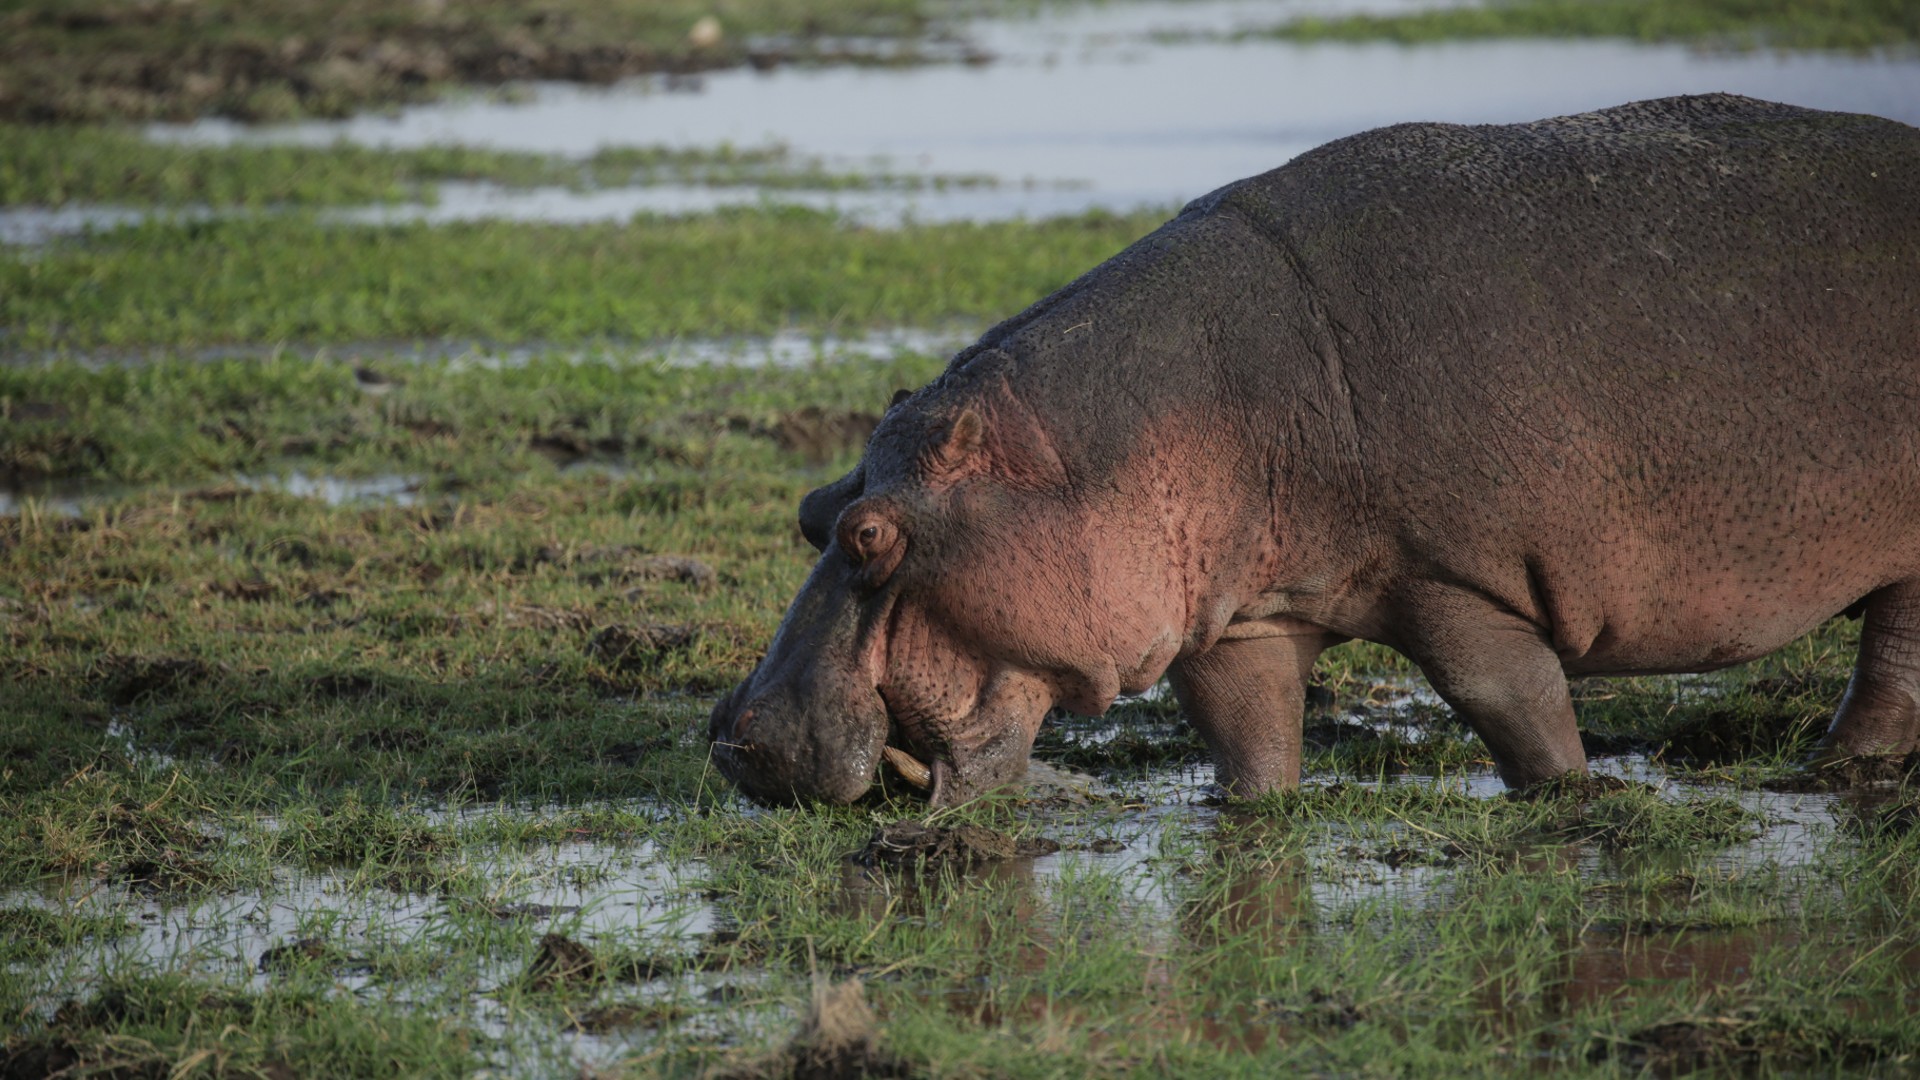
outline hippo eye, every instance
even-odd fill
[[[853,566],[862,570],[869,584],[876,585],[884,582],[898,563],[904,549],[896,526],[884,518],[869,513],[859,515],[842,526],[841,545],[847,559]]]

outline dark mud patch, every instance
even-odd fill
[[[220,881],[220,875],[211,864],[189,852],[169,849],[130,860],[115,868],[114,877],[123,882],[132,891],[151,894],[187,892],[209,888]]]
[[[1760,786],[1767,790],[1786,793],[1822,793],[1839,792],[1907,783],[1920,773],[1920,750],[1903,756],[1889,755],[1849,758],[1823,764],[1811,764],[1796,773],[1763,781]]]
[[[254,1018],[253,1001],[240,995],[208,990],[186,1000],[158,998],[135,990],[108,987],[89,1000],[68,999],[57,1008],[42,1031],[10,1035],[0,1047],[0,1080],[43,1080],[50,1077],[86,1077],[101,1080],[160,1080],[186,1072],[177,1068],[176,1055],[146,1040],[119,1036],[114,1031],[166,1022],[169,1011],[187,1009],[218,1030],[230,1024],[237,1031]],[[273,1059],[236,1066],[225,1061],[217,1074],[258,1077],[268,1080],[295,1080],[300,1074],[281,1060]]]
[[[945,828],[906,819],[878,829],[866,847],[851,857],[860,866],[923,870],[947,869],[966,870],[991,863],[1020,858],[1031,858],[1054,854],[1061,849],[1058,842],[1044,837],[1017,838],[985,827],[969,825]]]
[[[285,974],[305,969],[312,970],[340,971],[354,968],[365,969],[365,962],[348,954],[322,937],[304,937],[265,950],[257,961],[256,969],[263,974]]]
[[[4,446],[0,448],[0,486],[9,488],[102,473],[107,471],[111,456],[107,447],[95,438],[63,430],[66,421],[46,420],[39,423],[20,423],[14,426]]]
[[[135,704],[146,699],[189,690],[206,682],[224,669],[193,657],[152,656],[120,656],[110,655],[99,661],[98,669],[109,703],[122,706]]]
[[[1809,748],[1825,726],[1831,705],[1810,703],[1804,708],[1791,707],[1792,700],[1768,697],[1725,708],[1702,709],[1664,739],[1655,758],[1695,766],[1721,765]]]
[[[278,588],[273,582],[257,577],[224,582],[210,582],[206,588],[209,593],[223,599],[241,602],[258,603],[269,601],[278,594]]]
[[[1894,1048],[1836,1031],[1785,1030],[1769,1019],[1742,1011],[1733,1014],[1668,1021],[1636,1030],[1621,1040],[1597,1043],[1587,1054],[1590,1064],[1612,1062],[1659,1077],[1679,1076],[1705,1072],[1748,1073],[1765,1066],[1769,1072],[1789,1064],[1864,1067],[1893,1056]]]
[[[1920,801],[1910,800],[1883,808],[1875,815],[1875,824],[1881,831],[1901,835],[1913,832],[1916,826],[1920,826]]]
[[[1264,1020],[1300,1024],[1325,1030],[1347,1030],[1368,1019],[1367,1013],[1354,1003],[1350,996],[1342,992],[1329,992],[1313,987],[1299,1001],[1260,1001],[1257,1006],[1260,1018]]]
[[[102,1045],[91,1045],[86,1041],[50,1032],[11,1038],[0,1052],[0,1080],[43,1080],[54,1077],[81,1076],[117,1080],[165,1080],[172,1072],[170,1059],[156,1049],[124,1049]],[[289,1071],[274,1076],[292,1076]]]
[[[687,1010],[673,1003],[618,1003],[592,1008],[568,1017],[566,1027],[577,1034],[604,1035],[627,1030],[662,1027],[686,1018],[689,1014]]]
[[[675,554],[654,553],[633,545],[544,545],[516,556],[510,565],[516,573],[528,572],[542,566],[551,566],[573,571],[583,583],[591,585],[672,582],[704,589],[718,582],[718,574],[711,565],[694,557]]]
[[[647,669],[663,654],[686,649],[696,641],[698,630],[683,624],[637,623],[603,627],[592,634],[587,643],[586,650],[589,656],[617,670],[629,672]]]
[[[1632,782],[1613,775],[1562,775],[1505,793],[1507,798],[1517,801],[1528,802],[1562,799],[1586,801],[1630,790],[1652,793],[1652,789],[1648,784]]]
[[[529,448],[561,466],[571,465],[595,457],[615,457],[631,452],[645,450],[647,445],[644,439],[631,440],[617,435],[590,437],[576,430],[560,429],[532,437],[527,444]]]
[[[863,447],[880,421],[880,416],[867,411],[826,409],[816,406],[808,406],[779,415],[771,424],[747,424],[750,432],[770,439],[783,450],[797,454],[812,463],[823,463],[847,451]]]
[[[592,949],[561,934],[550,933],[543,936],[524,976],[525,985],[536,991],[548,992],[571,987],[592,986],[606,978],[607,968]]]

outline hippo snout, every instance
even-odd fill
[[[755,693],[750,679],[717,702],[707,725],[713,760],[726,778],[756,800],[780,805],[810,802],[849,803],[866,793],[875,779],[889,724],[877,693],[871,702],[826,702],[777,692]]]

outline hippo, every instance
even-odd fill
[[[1095,714],[1167,677],[1229,795],[1249,798],[1299,783],[1304,690],[1321,651],[1354,638],[1397,649],[1485,743],[1505,784],[1521,787],[1586,770],[1568,676],[1703,672],[1759,658],[1842,612],[1864,619],[1856,668],[1820,751],[1829,758],[1908,753],[1920,732],[1920,130],[1889,120],[1713,94],[1671,98],[1514,125],[1401,124],[1342,139],[1193,201],[1162,227],[978,339],[923,388],[895,396],[852,473],[804,497],[798,524],[820,556],[758,667],[711,711],[712,760],[741,790],[764,802],[856,800],[888,766],[946,806],[1017,781],[1049,709]]]

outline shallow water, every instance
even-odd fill
[[[331,474],[297,470],[275,474],[235,474],[221,482],[241,491],[284,494],[292,497],[316,499],[330,506],[357,504],[409,506],[417,502],[424,479],[418,475],[386,474],[369,477],[343,477]],[[150,487],[79,480],[67,480],[0,488],[0,515],[45,515],[55,517],[79,517],[97,507],[154,491]],[[180,492],[204,496],[218,489],[217,485]]]
[[[1403,121],[1509,122],[1582,111],[1663,95],[1723,91],[1920,123],[1920,56],[1711,52],[1617,41],[1515,40],[1420,45],[1226,40],[1236,31],[1272,26],[1304,13],[1403,9],[1423,4],[1148,0],[1051,8],[1039,17],[965,23],[960,32],[998,59],[984,66],[738,70],[704,75],[697,92],[666,92],[646,78],[606,88],[536,83],[511,96],[476,97],[342,120],[256,128],[223,121],[151,127],[154,138],[202,143],[269,141],[323,145],[338,140],[399,147],[452,143],[583,156],[607,146],[660,144],[697,147],[779,144],[838,169],[995,177],[999,186],[928,191],[804,192],[756,188],[636,187],[584,192],[555,189],[510,191],[486,184],[448,184],[437,204],[352,209],[335,215],[341,221],[513,219],[570,222],[623,220],[638,212],[685,213],[766,200],[835,209],[862,223],[1034,218],[1091,209],[1170,208],[1340,136]],[[138,215],[124,208],[0,209],[0,242],[33,242]]]
[[[690,145],[783,143],[798,153],[850,164],[880,158],[897,170],[998,176],[1003,188],[911,195],[842,193],[834,199],[857,214],[904,200],[934,218],[942,202],[972,202],[979,217],[1035,216],[1074,209],[1175,206],[1233,180],[1278,166],[1299,153],[1343,135],[1402,121],[1508,122],[1582,111],[1668,94],[1723,91],[1920,122],[1920,61],[1822,55],[1706,54],[1680,46],[1645,46],[1613,41],[1498,41],[1419,46],[1195,41],[1100,48],[1046,62],[1006,62],[982,69],[826,70],[719,74],[697,95],[656,95],[634,86],[597,89],[543,84],[523,103],[476,101],[255,133],[249,137],[324,143],[340,138],[373,145],[414,146],[448,142],[579,155],[620,143]],[[645,190],[633,190],[626,205],[608,192],[594,195],[597,213],[619,218],[650,207]],[[181,131],[177,137],[234,138],[242,133],[228,128]],[[432,213],[457,214],[470,207],[457,191]],[[525,196],[554,203],[551,193]]]
[[[648,365],[659,368],[729,365],[743,367],[798,367],[848,361],[893,359],[902,355],[948,356],[975,339],[983,327],[965,323],[952,323],[930,328],[900,327],[879,329],[846,336],[787,329],[767,336],[662,340],[636,343],[600,343],[583,346],[538,342],[509,343],[455,339],[380,341],[293,345],[284,343],[173,348],[100,349],[35,353],[0,353],[0,366],[68,362],[94,369],[181,359],[208,361],[259,359],[299,356],[319,361],[352,361],[367,364],[447,362],[451,367],[492,370],[523,367],[536,360],[556,360],[575,364]]]
[[[49,907],[120,916],[136,927],[127,937],[83,944],[46,964],[45,1010],[115,975],[173,972],[258,988],[285,975],[272,950],[306,938],[325,941],[334,990],[457,1015],[495,1043],[489,1054],[507,1071],[609,1062],[660,1037],[657,1026],[578,1034],[548,1004],[495,993],[526,971],[528,947],[543,933],[558,932],[599,949],[691,953],[726,920],[701,891],[711,868],[699,859],[674,859],[648,838],[601,837],[521,849],[467,846],[436,869],[451,885],[390,887],[377,872],[280,870],[267,886],[207,896],[149,895],[112,882],[0,895],[0,905]],[[1070,939],[1081,919],[1112,920],[1112,912],[1080,913],[1066,897],[1119,897],[1121,920],[1159,971],[1146,990],[1168,990],[1166,1023],[1210,1042],[1248,1049],[1324,1018],[1265,1012],[1241,1002],[1199,1009],[1178,993],[1180,957],[1226,933],[1280,955],[1312,938],[1352,932],[1344,920],[1367,909],[1441,913],[1475,869],[1385,856],[1379,829],[1360,836],[1332,820],[1301,850],[1285,846],[1263,859],[1262,820],[1210,801],[1209,767],[1170,769],[1106,785],[1091,803],[1033,805],[1022,817],[1065,846],[1059,854],[925,878],[845,864],[838,897],[842,913],[873,920],[923,918],[945,909],[950,890],[1012,890],[1039,941]],[[1566,940],[1566,976],[1525,1007],[1563,1016],[1650,982],[1686,980],[1703,989],[1742,984],[1770,951],[1801,945],[1804,932],[1791,924],[1730,929],[1596,924]],[[1834,824],[1852,796],[1734,793],[1768,819],[1759,839],[1677,865],[1685,874],[1726,880],[1802,867],[1837,841]],[[779,1009],[754,1001],[760,970],[688,972],[619,987],[582,1003],[674,1003],[676,1036],[733,1038],[754,1025],[778,1031],[791,1021]],[[1541,872],[1574,873],[1602,888],[1622,867],[1582,844],[1545,845],[1515,856]],[[995,1024],[1028,1006],[993,994],[993,976],[977,984],[928,986],[956,1009]],[[1604,760],[1595,770],[1650,783],[1669,799],[1725,795],[1724,787],[1669,781],[1657,765],[1632,756]],[[444,824],[471,824],[493,816],[545,818],[565,811],[493,808],[426,817]],[[445,938],[451,963],[427,970],[391,958]],[[1445,781],[1475,798],[1501,798],[1498,778],[1481,770]],[[475,954],[474,922],[500,927]],[[1489,1016],[1502,1014],[1498,988],[1489,982]],[[744,995],[746,1001],[717,1011],[699,1005]],[[1032,1005],[1071,1014],[1072,1004],[1048,999]],[[1402,833],[1414,848],[1425,842],[1411,823]]]

